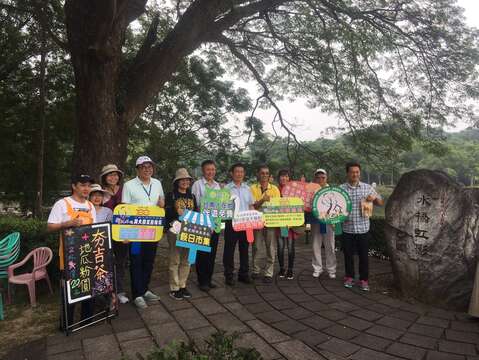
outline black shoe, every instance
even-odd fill
[[[211,289],[210,288],[208,285],[199,285],[199,287],[200,291],[207,292]]]
[[[180,290],[176,291],[170,291],[169,295],[172,299],[180,301],[181,300],[183,300],[183,296]]]
[[[251,279],[255,280],[260,278],[260,274],[256,273],[252,273],[251,275]]]
[[[292,270],[288,270],[287,272],[287,276],[286,276],[288,280],[292,280],[294,279],[294,275]]]
[[[251,284],[252,282],[251,278],[248,276],[244,276],[246,277],[238,277],[238,281],[243,283],[246,284]]]
[[[192,296],[192,294],[186,289],[188,288],[183,288],[179,290],[181,293],[184,299],[185,298],[191,298]]]
[[[268,276],[265,276],[263,280],[263,282],[268,284],[273,283],[273,278]]]
[[[210,289],[214,289],[218,287],[218,286],[211,282],[210,282],[208,286]]]
[[[279,278],[283,278],[285,277],[285,273],[286,273],[284,269],[280,269],[280,270],[278,274]]]
[[[233,278],[225,278],[225,284],[229,286],[234,286],[235,284],[235,282]]]

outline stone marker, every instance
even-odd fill
[[[477,260],[479,221],[479,189],[466,189],[441,171],[416,170],[403,175],[388,201],[386,208],[386,225],[385,234],[391,256],[395,279],[404,293],[430,303],[440,304],[460,310],[465,310],[469,302]]]

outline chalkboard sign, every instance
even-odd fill
[[[114,273],[111,238],[111,230],[110,223],[99,223],[66,229],[63,234],[64,238],[65,280],[66,278],[67,300],[70,304],[84,300],[104,294],[108,294],[114,292]]]

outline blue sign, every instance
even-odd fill
[[[213,219],[208,215],[189,210],[185,210],[184,214],[178,219],[182,222],[180,230],[177,236],[176,246],[190,249],[189,250],[188,261],[190,264],[194,264],[196,260],[196,255],[197,251],[211,252],[211,248],[210,244],[211,236],[215,226]]]

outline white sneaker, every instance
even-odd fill
[[[118,299],[121,304],[125,304],[129,302],[129,299],[123,291],[122,293],[118,293],[117,296]]]
[[[313,277],[316,278],[318,278],[321,274],[323,272],[319,271],[314,271],[313,273]]]
[[[137,308],[141,309],[145,309],[149,307],[148,306],[143,298],[144,297],[138,297],[134,299],[134,304],[135,304]]]
[[[159,301],[160,299],[161,298],[150,291],[148,289],[143,296],[143,298],[147,301]]]
[[[329,276],[330,279],[336,279],[336,274],[334,273],[330,273]]]

